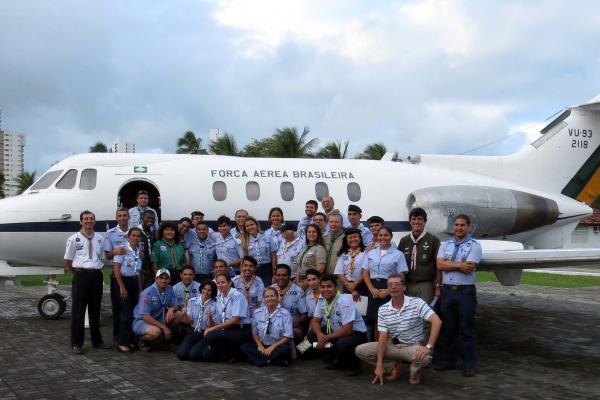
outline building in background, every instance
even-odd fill
[[[117,138],[113,144],[111,150],[114,153],[135,153],[135,144],[131,142],[127,142],[125,139],[121,138]]]
[[[594,209],[593,211],[593,215],[582,219],[571,235],[571,242],[566,244],[565,248],[600,248],[600,210]]]
[[[211,142],[215,141],[220,138],[222,133],[221,131],[222,130],[217,128],[215,129],[210,129],[209,138],[209,139]]]
[[[24,162],[23,149],[25,145],[25,135],[21,133],[4,131],[0,130],[0,149],[2,149],[0,156],[0,170],[4,173],[5,179],[4,192],[7,197],[11,196],[15,196],[18,189],[16,185],[16,179],[18,175],[24,172]]]

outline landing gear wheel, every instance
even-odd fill
[[[48,319],[57,319],[62,315],[66,308],[66,301],[63,296],[57,293],[49,294],[41,298],[38,304],[38,311],[43,318]]]

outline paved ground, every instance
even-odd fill
[[[44,288],[0,287],[0,398],[41,399],[103,399],[114,398],[156,399],[200,397],[204,399],[289,399],[388,398],[406,396],[415,399],[477,398],[487,396],[497,399],[519,399],[600,398],[600,312],[600,287],[583,289],[560,289],[523,286],[503,287],[497,284],[478,284],[479,302],[477,318],[479,337],[479,361],[476,378],[462,378],[460,371],[435,372],[427,369],[422,376],[422,385],[414,387],[408,384],[408,376],[384,386],[371,385],[372,367],[364,366],[362,375],[349,379],[342,371],[324,371],[319,360],[298,362],[287,368],[277,367],[257,368],[241,362],[232,365],[182,362],[177,361],[173,353],[162,351],[124,355],[112,350],[97,350],[89,348],[89,336],[84,356],[71,355],[68,338],[70,305],[60,319],[52,321],[43,320],[37,313],[37,301],[44,293]],[[102,332],[108,342],[111,325],[108,298],[105,294]]]

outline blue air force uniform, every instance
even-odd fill
[[[133,323],[133,332],[139,335],[144,335],[147,327],[148,323],[143,320],[144,315],[149,315],[159,322],[165,324],[166,313],[168,308],[178,305],[177,299],[174,294],[173,288],[169,285],[166,286],[165,292],[161,294],[159,291],[156,282],[149,287],[142,291],[137,305],[135,306],[133,315],[135,319]]]

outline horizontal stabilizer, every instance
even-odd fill
[[[589,249],[546,249],[524,250],[488,251],[484,250],[481,262],[478,268],[479,271],[491,271],[501,269],[528,269],[545,268],[568,267],[582,266],[596,264],[600,263],[600,248],[591,248]]]

